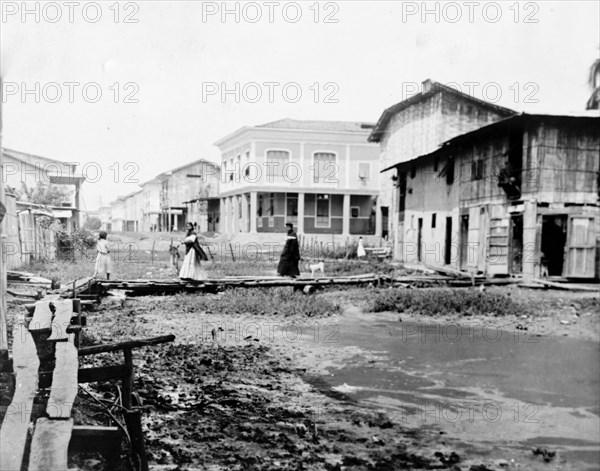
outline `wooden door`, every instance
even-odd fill
[[[596,242],[595,218],[587,216],[570,216],[569,220],[566,252],[567,266],[566,277],[592,278],[595,276]]]

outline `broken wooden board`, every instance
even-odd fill
[[[53,301],[53,303],[55,310],[51,326],[52,331],[51,335],[48,339],[49,341],[58,340],[64,340],[68,338],[67,329],[71,324],[71,319],[74,315],[73,308],[73,300],[69,299]]]
[[[0,431],[0,470],[20,470],[24,454],[33,403],[37,390],[39,361],[35,344],[31,334],[23,324],[16,324],[13,330],[13,343],[12,347],[13,357],[13,366],[16,376],[16,389],[11,403],[8,407]]]
[[[48,416],[52,419],[68,419],[71,415],[71,410],[77,393],[78,381],[78,353],[76,348],[73,343],[71,333],[69,341],[65,342],[57,342],[55,354],[56,359],[53,373],[51,391],[46,410]]]
[[[545,286],[551,288],[562,290],[572,291],[589,292],[599,292],[599,287],[584,286],[582,285],[563,283],[554,282],[542,279],[531,279],[530,282],[540,284]]]
[[[73,298],[78,296],[78,294],[84,293],[93,288],[97,281],[97,280],[92,277],[84,277],[86,278],[79,279],[63,285],[61,287],[57,292],[61,297],[65,298],[69,297]]]
[[[34,312],[33,317],[29,325],[29,331],[36,331],[50,329],[52,325],[52,312],[50,308],[50,301],[43,300],[35,303],[35,308]]]
[[[57,420],[39,419],[36,423],[32,441],[29,462],[29,471],[67,471],[68,448],[71,437],[74,422],[70,419],[66,420]]]

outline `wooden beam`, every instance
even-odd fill
[[[175,336],[171,334],[172,335],[167,335],[150,338],[129,341],[120,343],[100,345],[87,347],[83,347],[78,350],[78,355],[82,356],[103,353],[113,352],[128,349],[132,349],[175,341]]]
[[[56,360],[53,374],[51,390],[46,410],[49,417],[53,419],[68,419],[71,415],[71,410],[77,393],[78,377],[78,361],[77,350],[71,340],[67,342],[56,342]]]
[[[16,374],[16,388],[11,403],[8,407],[0,431],[0,470],[21,470],[33,404],[37,389],[39,361],[35,344],[32,335],[23,324],[16,324],[13,329],[13,367]]]
[[[78,370],[78,383],[84,383],[102,381],[124,378],[129,374],[129,370],[126,365],[110,365],[112,366],[107,366],[88,368],[82,368]]]
[[[36,422],[35,429],[32,441],[29,462],[29,471],[67,471],[68,449],[74,422],[70,419],[66,420],[50,420],[42,418]]]
[[[88,453],[93,452],[98,452],[115,457],[119,457],[121,445],[121,434],[118,427],[100,426],[80,426],[73,426],[69,448],[69,453],[82,452]]]
[[[34,304],[34,308],[33,317],[29,325],[29,330],[33,331],[50,329],[52,324],[52,312],[50,308],[50,301],[39,301]]]
[[[52,333],[48,340],[63,340],[67,339],[67,327],[71,325],[71,319],[74,315],[74,311],[73,300],[69,299],[56,301],[53,302],[55,310],[54,317],[52,321]]]

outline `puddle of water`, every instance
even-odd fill
[[[339,348],[358,348],[359,352],[343,365],[331,366],[320,379],[322,389],[325,384],[330,388],[341,387],[347,397],[385,410],[409,427],[434,426],[467,443],[477,443],[498,452],[498,457],[505,457],[508,449],[531,455],[530,447],[557,449],[573,464],[600,466],[600,399],[598,392],[600,385],[600,344],[592,341],[555,337],[539,337],[519,331],[511,332],[499,329],[493,325],[468,327],[455,325],[378,322],[374,325],[351,317],[340,326]]]

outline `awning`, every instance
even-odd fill
[[[57,218],[71,218],[73,215],[73,211],[71,210],[53,210],[52,212],[54,217]]]

